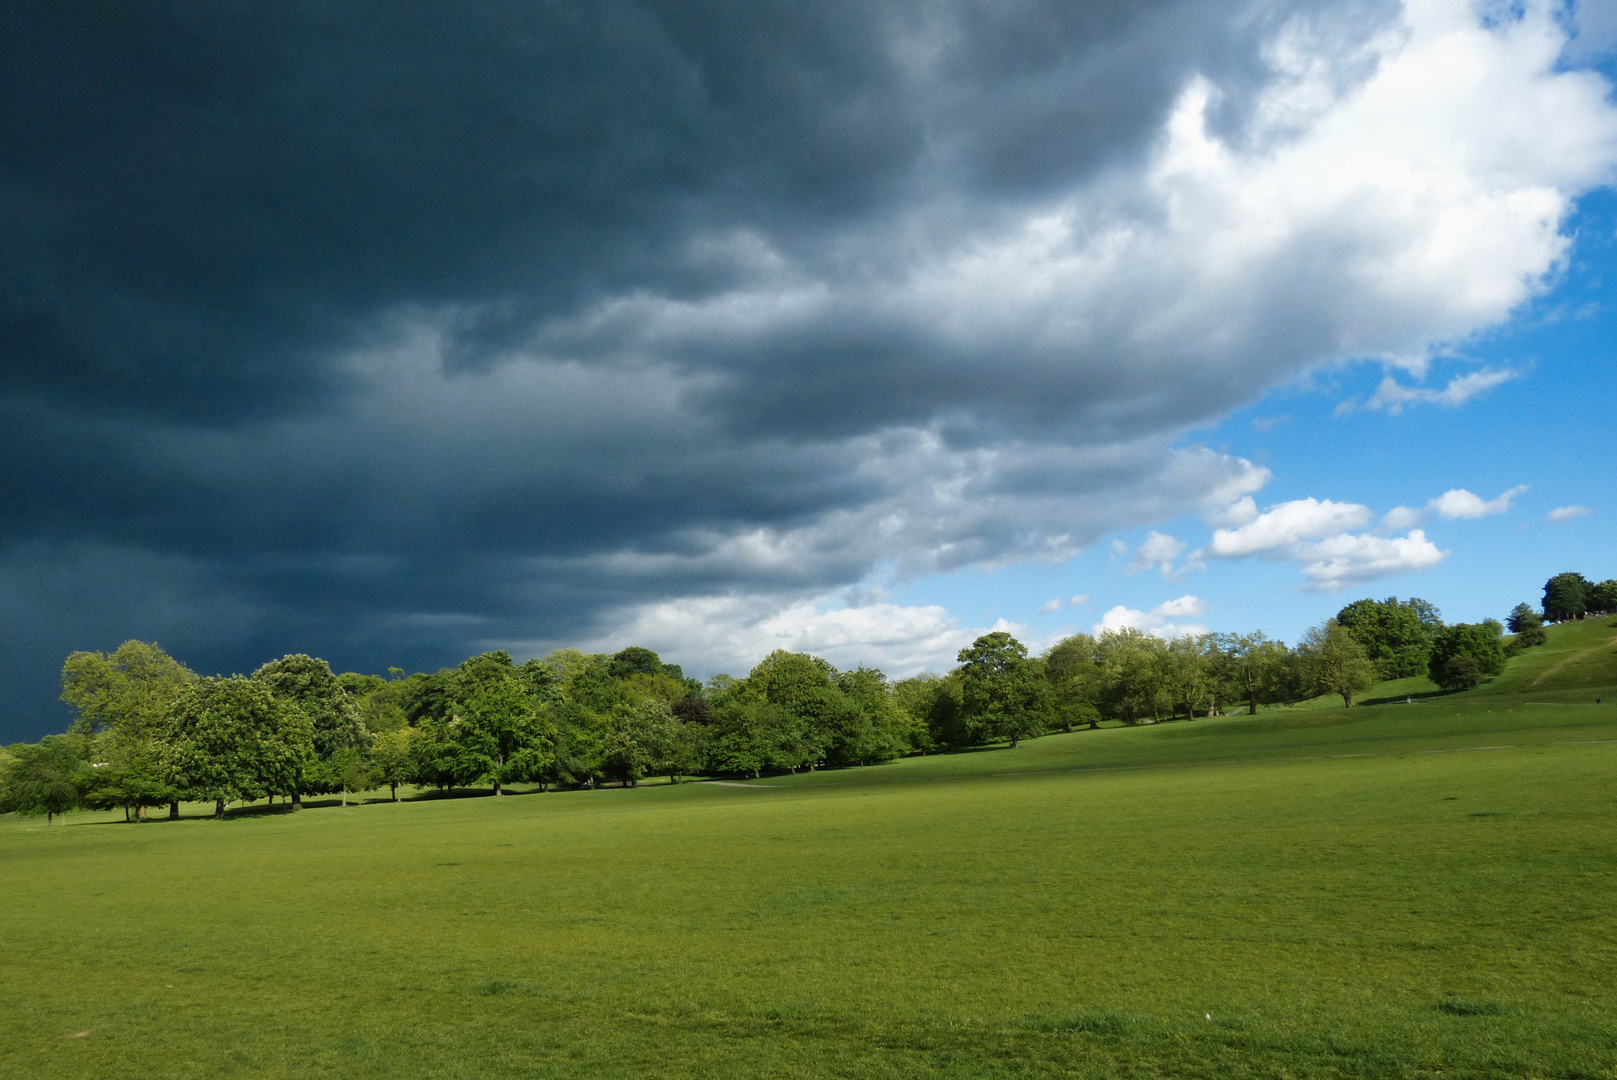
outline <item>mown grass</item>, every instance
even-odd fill
[[[1476,693],[1357,710],[1295,711],[1047,737],[1021,746],[729,786],[698,784],[491,799],[434,800],[128,826],[75,814],[67,827],[0,818],[0,1075],[11,1077],[1085,1076],[1610,1077],[1617,1075],[1617,789],[1617,707],[1589,656],[1610,655],[1610,627],[1553,628],[1551,645]]]

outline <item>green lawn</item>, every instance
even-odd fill
[[[0,818],[0,1075],[9,1078],[839,1076],[1617,1077],[1617,666],[1611,625],[1552,627],[1551,645],[1516,658],[1504,677],[1474,693],[1349,710],[1304,710],[1052,736],[1008,748],[763,781],[370,805],[131,826],[83,814],[48,829],[40,819]]]

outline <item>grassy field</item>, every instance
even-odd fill
[[[49,829],[39,819],[0,818],[0,1075],[8,1078],[838,1076],[1617,1077],[1617,633],[1609,623],[1563,626],[1480,691],[1352,710],[1299,708],[1241,717],[1044,737],[1021,746],[735,785],[697,784],[332,808],[131,826],[86,814]]]

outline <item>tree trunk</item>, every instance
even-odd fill
[[[53,824],[54,812],[47,810],[47,825],[49,826]]]
[[[341,792],[341,805],[346,808],[347,805],[347,791],[345,786]]]
[[[1258,703],[1256,699],[1255,693],[1249,694],[1249,715],[1256,715],[1258,711]]]
[[[1019,742],[1019,736],[1015,734],[1012,734],[1010,744],[1012,749],[1018,748]]]
[[[303,809],[300,790],[291,792],[291,804],[294,811]]]
[[[1345,708],[1350,708],[1354,707],[1353,697],[1351,691],[1342,691],[1341,695],[1345,703]]]
[[[493,794],[497,797],[502,795],[502,790],[500,780],[496,777],[493,782]]]
[[[130,813],[130,808],[126,805],[124,808],[126,819],[126,824],[131,820]]]
[[[398,801],[397,790],[397,784],[395,783],[390,784],[391,789],[392,801],[396,802]]]
[[[1098,716],[1092,717],[1089,723],[1089,730],[1098,730]]]
[[[169,804],[169,811],[168,816],[169,820],[178,820],[180,817],[179,803],[175,801]]]
[[[221,819],[225,817],[226,805],[224,798],[216,799],[215,817]]]

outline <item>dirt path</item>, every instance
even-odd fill
[[[1534,688],[1538,687],[1543,680],[1557,673],[1570,664],[1608,647],[1610,643],[1606,642],[1590,646],[1572,653],[1535,676],[1529,687]]]

